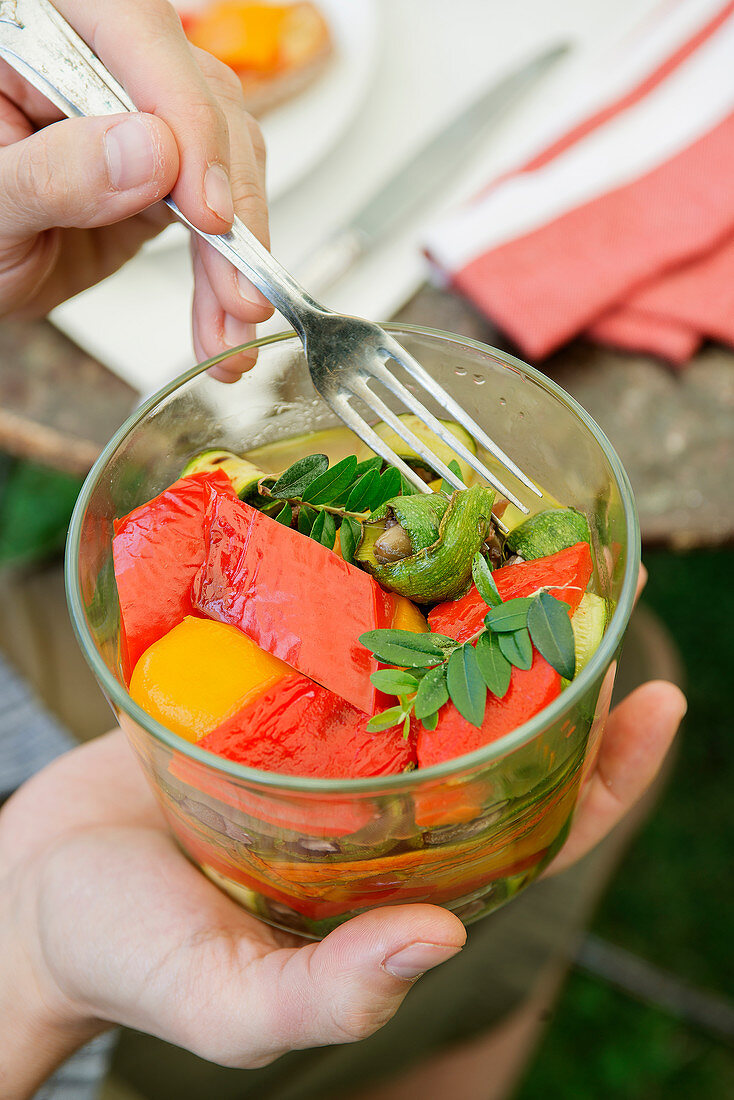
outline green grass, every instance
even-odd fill
[[[608,1100],[722,1100],[734,1096],[734,1053],[705,1034],[683,1024],[656,1009],[634,1001],[588,976],[573,974],[539,1054],[520,1091],[518,1100]]]
[[[734,984],[732,853],[734,849],[734,747],[732,673],[734,666],[734,552],[727,549],[684,553],[651,552],[644,555],[650,576],[644,599],[666,623],[683,656],[687,673],[689,706],[674,772],[658,806],[621,865],[593,924],[594,932],[703,988],[731,998]],[[565,1099],[611,1097],[620,1100],[689,1100],[721,1100],[734,1095],[734,1053],[718,1041],[652,1007],[637,1002],[590,977],[574,974],[566,987],[538,1057],[517,1100],[561,1096]]]
[[[0,453],[0,564],[25,564],[42,559],[62,550],[71,514],[81,486],[81,479],[48,468],[32,462],[18,459]]]
[[[698,984],[731,996],[734,987],[732,853],[734,849],[734,749],[732,673],[734,666],[734,554],[730,550],[680,555],[657,553],[645,555],[650,574],[645,600],[667,624],[685,660],[689,706],[673,776],[646,828],[632,848],[606,898],[595,927],[599,933]]]

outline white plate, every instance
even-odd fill
[[[297,183],[300,178],[317,165],[337,142],[366,97],[376,64],[378,41],[378,15],[375,0],[319,0],[319,5],[331,27],[335,49],[328,66],[312,85],[291,100],[266,114],[261,122],[268,155],[267,178],[268,199],[272,202]]]
[[[270,204],[290,189],[304,176],[321,162],[338,141],[366,98],[377,63],[380,23],[377,0],[317,0],[328,22],[334,40],[334,52],[322,74],[305,90],[280,106],[266,113],[260,122],[267,148],[267,193]],[[172,225],[145,247],[148,252],[188,243],[188,231],[179,225]],[[180,0],[176,5],[181,11],[191,11],[207,5],[211,0]]]

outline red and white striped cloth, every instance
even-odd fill
[[[579,332],[618,347],[649,352],[682,366],[706,337],[734,345],[734,0],[668,0],[611,71],[601,73],[579,108],[571,106],[550,145],[523,166],[491,183],[483,192],[430,228],[425,250],[453,287],[467,296],[505,332],[531,360],[541,360]]]

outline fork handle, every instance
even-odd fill
[[[123,88],[89,47],[47,0],[0,0],[0,56],[69,117],[115,114],[136,111],[135,105]],[[162,199],[177,218],[193,232],[208,242],[252,282],[281,313],[303,339],[313,315],[331,312],[310,296],[236,216],[231,231],[224,234],[207,234],[188,221],[171,197]]]

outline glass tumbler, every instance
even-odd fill
[[[232,386],[217,383],[205,370],[223,355],[186,373],[142,405],[111,440],[85,482],[72,519],[67,550],[67,590],[71,616],[81,647],[138,757],[180,848],[209,878],[253,914],[274,925],[316,939],[353,915],[383,905],[417,901],[439,903],[469,923],[505,903],[537,876],[563,845],[577,802],[595,758],[608,710],[619,648],[631,612],[639,565],[639,528],[629,480],[608,440],[584,410],[552,381],[511,356],[458,335],[393,324],[388,328],[552,499],[584,512],[590,520],[594,560],[593,589],[607,600],[610,611],[602,642],[588,664],[549,707],[503,738],[476,751],[436,766],[394,776],[353,780],[315,779],[264,772],[228,761],[178,737],[147,715],[129,696],[121,663],[119,610],[111,554],[113,522],[169,486],[194,454],[213,447],[242,452],[340,424],[311,385],[299,340],[291,333],[257,342],[257,365]],[[427,401],[436,416],[443,410]]]

